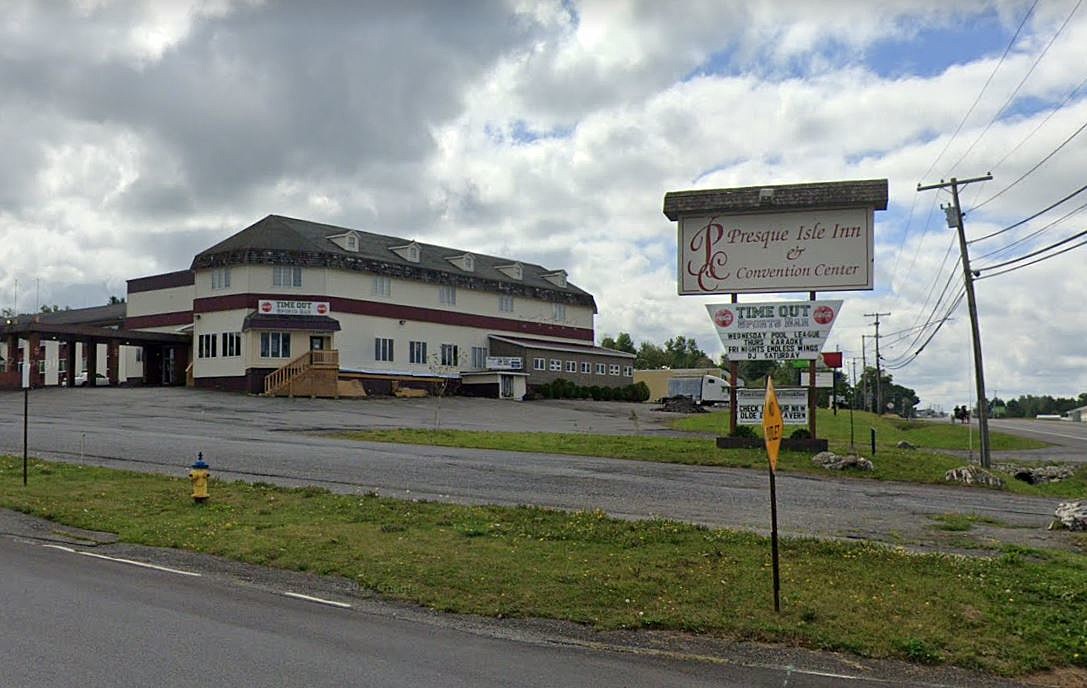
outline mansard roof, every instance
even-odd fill
[[[545,300],[596,307],[592,295],[568,282],[563,288],[548,280],[544,275],[554,274],[556,270],[514,259],[491,256],[472,251],[474,270],[470,272],[457,268],[449,259],[465,255],[469,251],[419,242],[419,262],[408,261],[392,249],[410,244],[413,240],[276,215],[270,215],[196,255],[191,266],[192,270],[232,265],[251,264],[313,266],[382,274],[400,278],[492,291]],[[359,238],[359,250],[355,252],[344,249],[329,239],[353,230]],[[498,268],[519,262],[523,267],[522,279],[516,279]]]

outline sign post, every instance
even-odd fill
[[[23,435],[23,485],[26,486],[28,482],[28,396],[30,385],[30,364],[28,355],[24,355],[24,359],[22,363],[21,378],[21,383],[24,393],[24,412]],[[25,351],[29,353],[29,341]]]
[[[766,390],[762,425],[763,425],[765,444],[768,455],[772,525],[771,536],[774,604],[775,612],[780,612],[780,586],[778,540],[775,474],[784,427],[781,412],[773,384],[772,378],[768,377]]]

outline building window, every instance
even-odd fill
[[[143,348],[136,348],[135,354],[135,358],[136,362],[141,362],[142,364],[143,358]]]
[[[348,250],[353,251],[358,251],[358,237],[350,233],[346,238],[346,246]]]
[[[577,373],[577,362],[575,361],[569,360],[565,362],[565,368],[566,372],[571,373]]]
[[[413,364],[425,364],[427,361],[427,344],[423,341],[409,341],[409,362]]]
[[[373,277],[372,288],[372,296],[390,297],[391,293],[391,277],[376,275]]]
[[[291,335],[287,332],[261,332],[261,358],[290,358],[291,354],[291,345],[290,347]]]
[[[615,376],[620,375],[620,364],[610,364],[610,375]]]
[[[592,370],[591,363],[582,361],[580,365],[581,373],[584,374],[591,374]]]
[[[225,267],[223,268],[217,268],[212,271],[211,280],[211,289],[222,289],[230,287],[230,268]]]
[[[533,369],[541,371],[546,370],[546,363],[545,358],[533,358]]]
[[[442,366],[454,366],[458,365],[458,349],[457,345],[451,344],[441,344],[440,361]]]
[[[198,340],[198,358],[211,358],[216,357],[216,346],[217,338],[215,334],[200,334]]]
[[[375,338],[375,360],[380,361],[394,361],[394,341],[390,338]]]
[[[444,305],[456,305],[456,290],[454,286],[448,285],[441,285],[439,288],[439,302]]]
[[[38,373],[44,375],[46,371],[46,361],[43,359],[39,359],[38,364]]]
[[[558,359],[551,359],[549,366],[551,371],[561,372],[562,368],[562,361]]]
[[[554,320],[559,321],[566,321],[566,308],[565,304],[557,303],[553,303],[553,312]]]
[[[241,332],[227,332],[222,334],[222,355],[225,357],[237,357],[241,355]]]
[[[302,287],[302,268],[295,266],[273,266],[273,286],[278,287]]]
[[[67,355],[60,355],[58,358],[58,373],[65,373],[67,370]],[[136,351],[139,352],[139,350]]]
[[[607,369],[606,364],[602,363],[596,363],[596,375],[606,375]]]
[[[631,366],[626,366],[624,369],[624,376],[628,377],[632,377],[633,373],[633,367]]]
[[[486,360],[488,352],[487,347],[471,347],[471,366],[475,369],[482,369],[486,368]]]
[[[499,294],[499,308],[500,312],[512,313],[514,310],[514,299],[512,295],[508,294]]]

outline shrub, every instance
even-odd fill
[[[743,425],[737,425],[734,431],[729,434],[730,437],[747,438],[756,438],[757,436],[754,430],[751,426]]]
[[[647,384],[643,381],[640,381],[632,385],[636,391],[636,395],[633,401],[643,402],[649,400],[650,396],[650,390]]]
[[[598,401],[602,399],[602,388],[597,385],[593,385],[588,388],[590,396],[593,400]]]
[[[790,439],[799,440],[805,440],[812,439],[812,436],[810,432],[807,428],[799,428],[790,433]]]

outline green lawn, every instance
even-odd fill
[[[947,421],[913,421],[858,411],[853,411],[853,435],[856,446],[864,452],[870,453],[870,428],[876,428],[877,451],[893,448],[903,439],[920,448],[937,450],[944,449],[968,451],[971,447],[977,453],[980,442],[976,428]],[[819,409],[816,418],[818,437],[829,439],[832,451],[847,451],[850,445],[850,414],[848,410],[840,410],[836,415],[825,409]],[[726,434],[728,427],[728,411],[719,411],[706,414],[692,414],[678,419],[672,424],[677,430]],[[1050,445],[1040,441],[997,432],[990,432],[991,447],[994,451],[1039,449]],[[794,428],[786,426],[786,436]],[[755,428],[760,435],[762,428]]]
[[[765,537],[663,521],[624,521],[593,512],[572,514],[533,508],[473,507],[329,493],[317,488],[289,489],[257,484],[211,482],[211,500],[201,507],[190,502],[188,480],[75,465],[32,461],[28,488],[21,485],[21,460],[3,456],[0,460],[0,505],[72,526],[117,533],[122,541],[160,547],[183,548],[263,565],[345,577],[382,594],[440,610],[493,616],[565,619],[603,629],[660,628],[934,663],[943,662],[1009,675],[1020,675],[1053,667],[1087,666],[1087,557],[1079,554],[1008,549],[991,559],[915,554],[880,546],[786,538],[781,542],[783,613],[772,612],[769,546]]]
[[[713,439],[702,437],[662,437],[601,435],[581,433],[509,432],[409,429],[383,429],[342,432],[334,436],[353,440],[547,453],[698,465],[766,469],[766,455],[763,449],[723,450],[716,447]],[[865,441],[856,445],[861,454],[874,460],[875,470],[868,472],[833,473],[839,476],[936,484],[946,484],[942,477],[950,469],[965,464],[965,459],[927,448],[937,443],[950,444],[965,436],[966,427],[925,424],[907,429],[896,427],[892,421],[867,414],[858,414],[854,421],[858,438]],[[1073,479],[1034,487],[1004,475],[1010,491],[1022,494],[1075,498],[1087,496],[1087,469],[1085,465]],[[839,412],[837,419],[828,413],[818,417],[820,433],[829,435],[833,451],[846,452],[849,447],[848,416]],[[779,471],[805,473],[826,476],[832,474],[812,465],[810,454],[783,452],[779,459]],[[685,429],[707,432],[728,419],[719,413],[692,415],[676,422]],[[1038,442],[1000,435],[993,440],[1008,448],[1034,448]],[[874,422],[877,426],[877,455],[871,458],[868,448],[867,426],[861,422]],[[903,438],[923,448],[918,450],[897,449],[893,445]],[[841,438],[843,415],[845,437]]]

